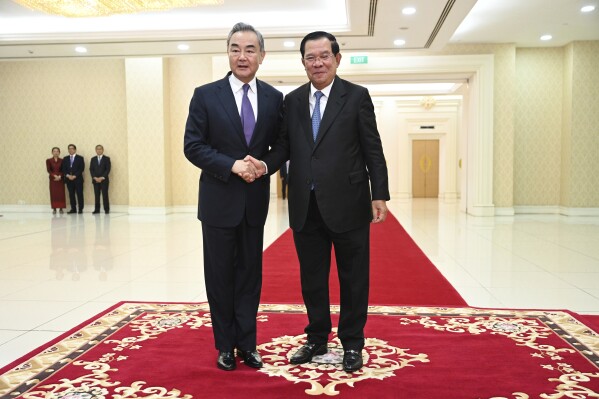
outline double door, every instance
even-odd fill
[[[439,192],[439,140],[412,140],[412,198],[438,198]]]

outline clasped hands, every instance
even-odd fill
[[[236,160],[232,168],[232,172],[239,176],[241,178],[248,183],[252,182],[258,178],[266,174],[266,168],[264,164],[260,161],[249,155],[242,160]]]

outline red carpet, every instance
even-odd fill
[[[591,331],[566,312],[554,311],[489,310],[466,308],[389,306],[372,308],[366,332],[365,365],[360,372],[349,374],[342,372],[339,365],[326,363],[328,358],[324,357],[306,365],[292,366],[287,359],[306,339],[299,329],[306,317],[303,308],[297,305],[262,305],[259,315],[259,348],[266,365],[262,370],[250,369],[238,361],[238,370],[229,373],[217,370],[213,351],[207,354],[203,348],[212,348],[212,334],[207,304],[122,303],[109,312],[71,331],[31,359],[0,370],[0,398],[104,399],[115,398],[220,398],[259,397],[263,399],[321,397],[336,395],[346,398],[407,398],[411,399],[516,398],[590,398],[599,396],[599,335]],[[334,337],[328,345],[333,356],[339,349],[339,341]]]
[[[424,254],[402,227],[394,216],[390,214],[384,223],[371,225],[371,265],[370,304],[411,305],[433,306],[437,305],[456,306],[467,306],[465,301]],[[288,230],[265,251],[263,261],[263,286],[261,303],[302,303],[299,273],[299,267],[291,230]],[[331,270],[330,289],[331,303],[339,303],[339,289],[335,263]]]
[[[307,319],[302,303],[297,262],[291,231],[287,232],[265,251],[263,295],[258,320],[258,347],[266,366],[260,370],[250,369],[238,361],[238,369],[230,374],[217,369],[207,303],[120,303],[0,370],[0,399],[25,398],[69,399],[182,398],[187,399],[257,397],[262,399],[319,397],[429,399],[504,398],[599,398],[599,316],[580,316],[572,312],[468,308],[463,299],[424,255],[393,216],[385,224],[372,226],[371,278],[370,312],[365,332],[364,368],[353,375],[343,372],[339,364],[340,344],[333,333],[328,354],[309,364],[294,366],[287,360],[306,339],[302,331]],[[338,302],[336,272],[331,270],[332,302]],[[338,306],[332,306],[334,326],[338,316]]]

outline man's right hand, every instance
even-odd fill
[[[244,158],[244,161],[246,161],[250,162],[253,166],[256,172],[256,178],[260,177],[266,174],[267,172],[265,164],[261,161],[256,159],[249,155]]]
[[[256,178],[256,170],[251,162],[243,160],[236,160],[232,168],[232,172],[234,173],[244,180],[249,183],[253,182]]]

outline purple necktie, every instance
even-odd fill
[[[244,92],[243,94],[241,108],[241,119],[246,140],[247,144],[249,145],[254,129],[256,123],[254,114],[252,106],[247,94],[250,87],[249,84],[244,84],[243,87]]]

